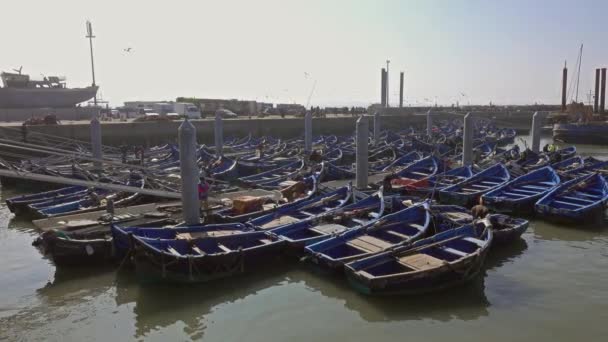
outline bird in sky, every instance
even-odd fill
[[[308,72],[304,72],[304,77],[307,78],[309,77],[309,73]]]
[[[130,47],[126,48],[122,50],[128,53],[131,52],[132,48]]]

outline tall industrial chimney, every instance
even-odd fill
[[[562,111],[566,112],[566,107],[567,79],[567,69],[566,62],[565,62],[563,70],[562,85]]]
[[[402,108],[403,106],[404,85],[404,72],[400,72],[400,92],[399,103],[399,107]]]
[[[606,68],[602,68],[601,71],[601,80],[600,99],[599,112],[604,115],[605,107],[606,85]]]
[[[381,70],[381,105],[382,107],[386,107],[386,70],[387,69],[383,68]]]
[[[600,70],[598,67],[595,71],[595,91],[593,112],[597,114],[599,110],[598,106],[599,100],[600,80]]]

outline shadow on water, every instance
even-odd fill
[[[506,245],[502,246],[492,246],[492,249],[488,255],[485,262],[485,271],[494,270],[499,268],[505,264],[510,262],[522,256],[524,252],[528,249],[528,244],[525,240],[520,238]]]

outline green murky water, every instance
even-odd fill
[[[370,298],[354,293],[340,277],[321,274],[301,265],[276,265],[274,270],[193,287],[140,287],[129,274],[116,274],[112,269],[81,271],[58,270],[30,245],[36,233],[28,222],[15,220],[4,205],[4,199],[15,195],[2,190],[0,209],[0,340],[49,341],[135,340],[164,341],[200,340],[211,341],[402,341],[406,340],[453,341],[489,340],[494,341],[599,341],[608,338],[608,229],[578,230],[535,221],[517,244],[495,251],[490,255],[483,275],[470,284],[443,293],[412,297]],[[607,151],[603,147],[579,146],[581,152],[600,156]]]

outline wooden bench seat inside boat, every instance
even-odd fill
[[[213,231],[201,232],[188,232],[180,233],[176,234],[176,239],[190,240],[199,238],[214,237],[226,236],[234,234],[239,232],[241,231],[229,230],[211,230]]]
[[[426,270],[435,268],[443,265],[445,262],[442,260],[426,254],[415,254],[411,255],[405,256],[398,259],[401,264],[409,268],[416,270]]]
[[[345,226],[337,224],[321,224],[323,225],[318,225],[314,227],[310,228],[310,230],[324,235],[328,235],[336,233],[341,232],[347,229]]]
[[[265,224],[260,226],[260,228],[264,229],[268,229],[276,227],[282,225],[298,222],[299,221],[297,218],[287,215],[283,215]]]
[[[374,237],[369,235],[364,235],[347,242],[348,245],[367,252],[372,253],[378,252],[391,247],[391,244],[383,240]]]

